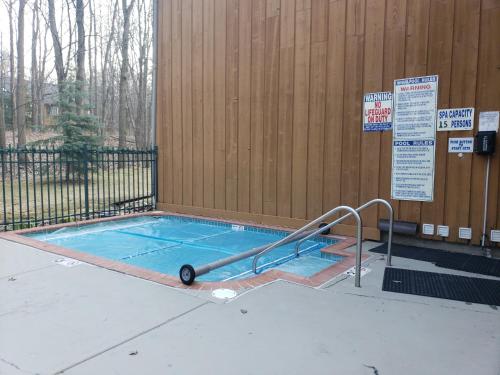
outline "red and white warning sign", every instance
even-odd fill
[[[364,95],[363,118],[363,132],[374,132],[392,130],[392,92],[378,92],[376,93],[368,93]]]

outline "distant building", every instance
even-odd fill
[[[41,120],[42,118],[41,128],[55,125],[57,116],[59,114],[58,97],[58,88],[57,84],[48,83],[44,83],[43,87],[41,109]],[[1,85],[3,94],[6,98],[10,97],[10,77],[5,77]],[[27,89],[28,106],[27,111],[29,116],[31,116],[31,98],[30,81],[26,81]]]
[[[58,88],[57,84],[45,83],[43,89],[41,111],[42,109],[42,126],[50,126],[55,125],[59,113],[58,98]]]

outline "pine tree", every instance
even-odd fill
[[[63,161],[67,175],[66,179],[82,179],[82,173],[87,168],[82,161],[84,160],[91,161],[93,156],[92,149],[99,145],[99,139],[97,136],[100,126],[97,116],[92,115],[88,105],[78,105],[86,102],[85,93],[80,90],[81,85],[74,81],[67,80],[62,85],[59,90],[57,123],[51,127],[57,135],[40,141],[34,142],[34,146],[42,144],[47,145],[58,146],[64,154]]]
[[[85,102],[85,93],[79,89],[81,85],[74,81],[66,81],[63,86],[58,102],[59,112],[56,124],[54,127],[58,135],[48,139],[49,143],[57,144],[65,148],[79,149],[81,148],[97,146],[99,144],[97,134],[100,125],[96,116],[92,115],[89,107],[84,105],[83,111],[79,112],[77,103]]]

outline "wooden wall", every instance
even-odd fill
[[[340,204],[356,206],[375,197],[390,199],[391,133],[361,133],[362,96],[365,92],[392,91],[394,78],[439,74],[439,108],[474,106],[477,114],[485,110],[500,110],[500,0],[158,0],[157,142],[159,147],[159,208],[181,212],[295,226]],[[482,224],[484,158],[469,154],[462,158],[447,152],[447,137],[470,136],[472,132],[437,132],[435,201],[431,203],[393,201],[397,219],[450,225],[450,241],[458,241],[458,226],[472,226],[475,244],[479,242]],[[492,162],[490,186],[488,228],[500,228],[500,159],[498,151]],[[372,208],[363,215],[367,236],[377,238],[377,218],[386,216],[384,210]],[[351,226],[340,226],[340,233],[352,233]]]

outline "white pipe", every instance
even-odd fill
[[[486,166],[485,182],[484,193],[484,200],[483,221],[483,225],[482,236],[481,245],[483,249],[485,248],[486,236],[487,215],[488,205],[488,192],[490,165],[491,155],[488,155]]]

